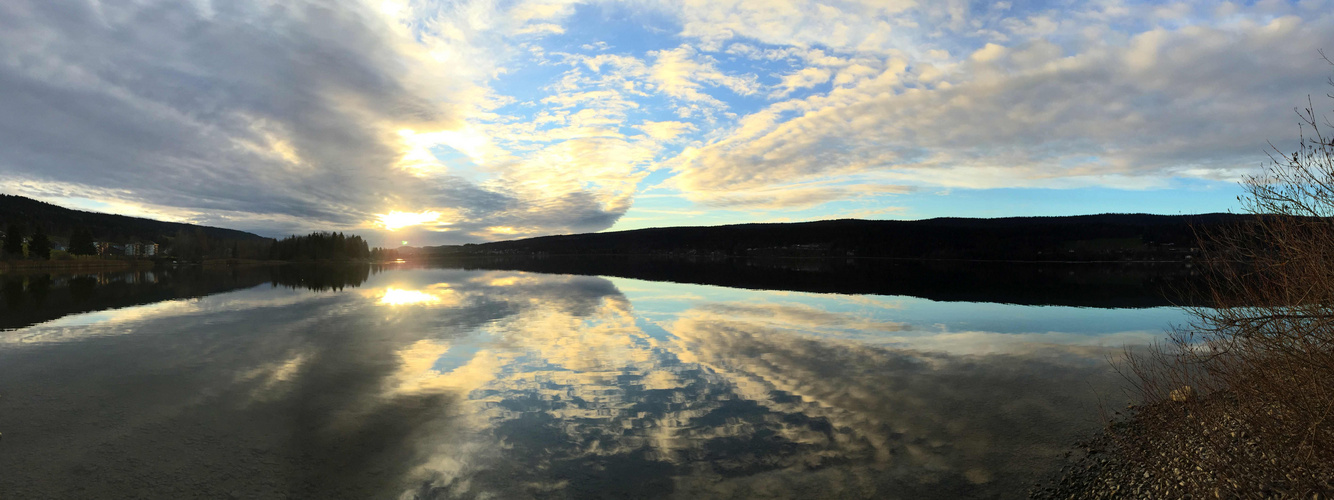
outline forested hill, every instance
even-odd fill
[[[463,255],[548,254],[552,255],[599,254],[762,257],[868,257],[999,260],[1181,260],[1191,253],[1196,241],[1195,229],[1242,222],[1250,216],[1229,214],[1213,214],[1172,216],[1137,214],[1106,214],[1062,217],[1022,217],[987,219],[941,218],[913,221],[837,220],[796,223],[747,224],[706,227],[678,227],[543,237],[491,243],[436,247],[427,250],[437,255]]]
[[[160,243],[181,232],[193,233],[200,230],[207,238],[222,241],[257,241],[270,239],[251,233],[237,230],[191,224],[159,221],[150,219],[92,212],[70,209],[20,196],[0,195],[0,230],[4,230],[12,223],[16,223],[31,231],[34,226],[39,226],[46,234],[59,238],[67,238],[74,229],[82,227],[89,229],[96,240],[120,243],[138,241],[151,241]]]

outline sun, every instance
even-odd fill
[[[417,213],[411,212],[391,211],[387,214],[377,214],[379,220],[379,224],[390,231],[394,231],[405,227],[433,223],[439,223],[440,213],[433,211],[425,211]]]

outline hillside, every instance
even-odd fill
[[[10,223],[19,223],[29,230],[35,225],[40,226],[48,235],[64,241],[76,227],[87,227],[96,240],[120,243],[135,241],[152,241],[162,243],[182,231],[189,233],[200,231],[209,239],[220,241],[266,241],[270,239],[251,233],[237,230],[183,223],[168,222],[142,218],[77,210],[62,207],[20,196],[0,195],[0,231],[5,230]]]
[[[942,218],[913,221],[838,220],[795,223],[752,224],[705,227],[680,227],[542,237],[481,244],[426,248],[435,255],[660,255],[711,257],[862,257],[991,260],[1078,261],[1101,260],[1185,260],[1196,241],[1195,228],[1244,222],[1249,216],[1226,214],[1182,215],[1106,214],[1062,217],[1025,217],[986,219]]]

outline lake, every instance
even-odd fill
[[[477,263],[442,267],[263,268],[208,271],[193,269],[83,275],[0,276],[0,498],[1009,498],[1023,495],[1036,481],[1048,479],[1077,440],[1101,428],[1105,412],[1123,408],[1128,398],[1113,363],[1126,346],[1147,345],[1187,317],[1158,297],[1106,293],[1079,268],[1031,270],[1089,290],[1011,300],[994,278],[932,280],[931,270],[913,269],[900,282],[915,294],[817,293],[821,274],[788,280],[815,284],[770,290],[638,279],[611,274],[549,274]],[[780,271],[753,272],[772,289]],[[1009,289],[1025,290],[1024,278],[1011,276]]]

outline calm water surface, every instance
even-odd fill
[[[1100,407],[1118,408],[1126,399],[1108,360],[1126,345],[1148,343],[1184,316],[1174,308],[1112,309],[933,301],[914,297],[762,291],[602,277],[453,269],[391,269],[376,273],[252,271],[190,276],[165,272],[90,276],[5,278],[0,352],[0,498],[1010,498],[1046,477],[1075,439],[1101,426]]]

